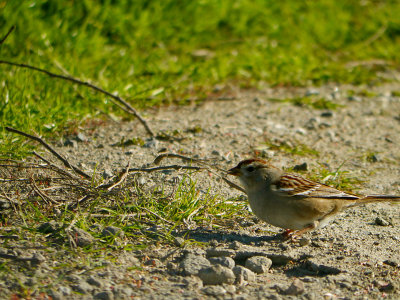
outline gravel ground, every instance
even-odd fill
[[[18,281],[34,291],[39,286],[48,286],[48,295],[55,299],[209,299],[400,299],[400,206],[381,203],[347,210],[326,227],[308,234],[300,243],[282,242],[277,235],[281,230],[251,217],[231,227],[193,227],[189,235],[183,238],[207,243],[205,247],[190,245],[180,247],[183,237],[176,236],[176,246],[157,244],[140,251],[111,251],[105,254],[91,267],[65,272],[59,262],[72,265],[77,258],[55,248],[43,248],[40,240],[9,240],[1,245],[0,252],[17,255],[27,259],[18,263],[28,264],[30,272],[20,272]],[[144,130],[138,122],[110,122],[91,130],[83,129],[79,138],[67,137],[56,143],[58,150],[83,169],[93,170],[95,166],[106,175],[122,168],[129,159],[134,167],[146,166],[162,151],[179,152],[191,156],[210,159],[224,168],[235,166],[241,159],[252,157],[256,153],[269,159],[277,166],[285,168],[307,163],[307,176],[322,168],[346,170],[349,177],[357,177],[365,181],[357,192],[363,194],[400,194],[400,101],[398,84],[377,87],[327,86],[319,88],[279,88],[250,92],[237,92],[234,101],[209,101],[199,105],[162,108],[146,113],[150,124],[156,131],[179,132],[174,142],[146,139]],[[228,198],[241,194],[204,172],[195,175],[200,191],[207,191]],[[300,97],[305,95],[328,99],[343,106],[333,110],[319,110],[283,101],[270,100]],[[319,152],[319,156],[290,154],[265,145],[266,139],[275,144],[304,145]],[[148,186],[173,186],[178,175],[173,172],[160,175],[143,175],[142,180]],[[8,298],[18,285],[10,274],[2,271],[0,281],[0,298]],[[144,138],[144,146],[132,145],[123,148],[112,146],[120,141],[140,137]],[[31,297],[40,299],[41,294],[33,292]],[[106,228],[108,232],[117,233],[117,228]],[[85,233],[76,232],[85,242]]]

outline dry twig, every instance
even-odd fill
[[[65,166],[73,170],[80,175],[86,178],[86,179],[90,179],[91,177],[81,170],[75,166],[72,165],[49,145],[42,139],[38,137],[31,135],[16,129],[9,127],[5,127],[6,130],[10,132],[16,133],[23,136],[27,137],[40,143],[41,144],[55,156],[60,160],[62,161]]]
[[[0,45],[4,43],[5,41],[15,28],[15,26],[12,26],[6,34],[0,41]]]
[[[93,84],[86,81],[82,81],[78,79],[71,76],[67,76],[59,74],[54,73],[37,67],[22,63],[16,63],[4,60],[0,60],[0,64],[5,64],[21,68],[25,68],[43,73],[51,77],[61,79],[81,85],[88,87],[94,90],[110,97],[121,104],[126,108],[125,112],[126,111],[135,116],[143,125],[150,136],[154,136],[154,133],[149,126],[144,118],[126,101],[120,97],[109,92]]]

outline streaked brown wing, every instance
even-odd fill
[[[360,198],[355,195],[347,193],[341,191],[326,185],[309,180],[297,175],[293,174],[286,174],[281,177],[279,181],[275,182],[274,184],[276,191],[292,196],[298,196],[302,198],[307,197],[329,199],[352,200],[356,200]]]

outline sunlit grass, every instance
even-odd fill
[[[399,66],[400,3],[395,1],[280,1],[196,1],[178,2],[170,0],[162,1],[131,1],[79,2],[37,0],[33,1],[8,1],[0,3],[0,37],[14,24],[17,28],[0,47],[1,59],[27,63],[58,73],[92,81],[101,87],[125,97],[136,109],[172,103],[191,103],[186,99],[201,99],[229,94],[232,85],[244,88],[266,86],[320,85],[329,82],[363,83],[378,84],[386,79],[378,75]],[[84,87],[79,87],[29,70],[0,65],[0,119],[2,124],[42,135],[62,134],[72,126],[77,127],[88,119],[103,118],[105,114],[125,115],[111,104],[110,100]],[[30,148],[19,139],[2,131],[0,133],[0,152],[5,156],[18,157],[26,154]],[[335,108],[334,104],[324,99],[309,100],[308,98],[296,99],[295,104],[308,105],[314,108]]]

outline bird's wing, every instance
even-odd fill
[[[291,196],[297,196],[303,198],[318,198],[327,199],[350,200],[356,200],[360,198],[355,195],[344,192],[323,184],[309,180],[297,175],[293,174],[286,174],[281,176],[279,180],[273,183],[273,188],[278,192]]]

